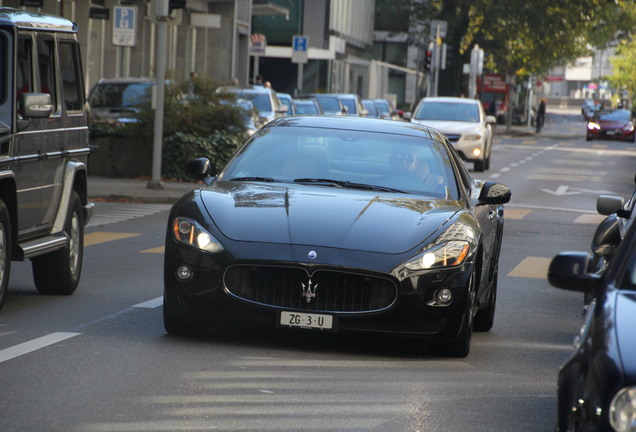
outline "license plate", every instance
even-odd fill
[[[295,327],[315,329],[329,330],[333,329],[333,316],[324,314],[319,314],[295,312],[282,311],[280,315],[280,320],[279,322],[281,326]]]

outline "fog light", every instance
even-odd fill
[[[178,268],[176,274],[179,280],[184,281],[186,281],[192,278],[193,273],[190,267],[183,265]]]
[[[433,295],[433,299],[427,302],[427,305],[432,306],[442,307],[449,306],[453,299],[452,291],[448,288],[443,287],[436,290]]]
[[[479,148],[474,148],[472,152],[473,156],[478,157],[482,154],[481,149]]]
[[[447,288],[440,288],[436,293],[436,297],[439,303],[450,303],[452,300],[452,292]]]

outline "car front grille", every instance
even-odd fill
[[[224,276],[225,287],[230,294],[248,301],[272,307],[304,310],[316,312],[337,312],[356,313],[383,310],[389,307],[395,302],[397,294],[396,286],[391,280],[375,276],[329,270],[315,270],[310,277],[305,269],[296,267],[274,267],[247,265],[229,267]],[[311,296],[308,287],[310,282],[315,295]]]
[[[461,135],[457,134],[446,134],[447,139],[451,142],[456,142],[460,140]]]

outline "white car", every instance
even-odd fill
[[[421,100],[410,119],[411,122],[432,127],[443,133],[465,161],[474,163],[474,170],[480,172],[489,169],[492,145],[493,129],[497,119],[493,116],[487,116],[479,100],[455,97],[428,97]]]

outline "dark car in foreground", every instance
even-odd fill
[[[636,337],[634,332],[636,328],[636,224],[632,224],[607,269],[601,274],[589,272],[589,252],[563,252],[554,257],[549,268],[548,279],[551,284],[558,288],[586,293],[593,297],[580,332],[575,341],[575,350],[558,374],[558,432],[605,431],[636,432]]]
[[[616,140],[634,142],[636,141],[636,133],[632,114],[630,110],[622,109],[603,109],[594,112],[593,116],[589,120],[587,124],[586,140],[588,141],[601,139],[606,140]]]
[[[171,208],[167,231],[164,268],[164,325],[168,333],[201,333],[212,323],[251,322],[273,327],[292,327],[302,331],[350,331],[410,337],[416,346],[427,345],[444,354],[461,357],[469,354],[472,331],[489,331],[494,322],[497,287],[498,263],[503,231],[503,205],[510,200],[511,190],[503,184],[473,180],[456,152],[442,133],[424,126],[379,119],[336,116],[294,116],[277,119],[260,129],[236,154],[217,176],[212,176],[210,160],[203,158],[188,162],[185,174],[208,185],[184,196]]]

